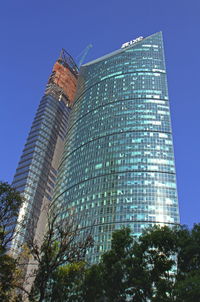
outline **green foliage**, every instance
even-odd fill
[[[92,266],[86,270],[84,276],[82,277],[81,292],[80,297],[81,295],[82,299],[81,301],[90,302],[96,302],[103,301],[102,298],[104,295],[103,296],[104,286],[104,282],[102,272],[102,268],[100,264],[98,264]]]
[[[125,301],[142,302],[187,302],[200,300],[200,224],[196,224],[191,231],[186,226],[174,228],[156,226],[147,230],[137,239],[133,237],[129,228],[125,228],[113,232],[111,244],[111,250],[103,254],[99,264],[88,266],[84,261],[86,251],[94,244],[90,235],[80,238],[80,234],[73,221],[66,221],[62,225],[56,216],[50,215],[48,225],[43,244],[39,245],[33,238],[26,242],[28,253],[24,253],[26,258],[32,257],[37,266],[35,282],[28,301],[41,302],[121,302]],[[15,232],[14,227],[22,201],[19,194],[7,184],[0,182],[0,302],[18,302],[23,300],[15,289],[20,287],[20,279],[23,274],[19,266],[23,261],[19,262],[7,253]]]
[[[129,228],[120,230],[113,233],[111,250],[104,254],[100,264],[102,280],[103,280],[103,293],[105,301],[127,301],[127,296],[130,301],[147,301],[148,298],[152,301],[160,301],[157,299],[162,299],[162,301],[170,301],[167,294],[171,291],[173,284],[173,278],[170,273],[175,265],[175,261],[173,258],[176,252],[175,245],[175,240],[173,235],[173,231],[167,228],[162,228],[156,227],[145,232],[143,236],[140,237],[138,241],[134,241]]]
[[[88,302],[92,301],[97,302],[103,301],[110,302],[121,302],[125,301],[144,302],[150,301],[153,302],[180,302],[199,301],[200,297],[200,225],[195,225],[191,231],[184,227],[175,228],[161,227],[156,226],[150,229],[147,229],[139,239],[133,240],[130,229],[128,228],[113,232],[111,250],[102,255],[101,263],[92,266],[86,270],[82,283],[82,293],[83,301]]]
[[[9,302],[10,300],[11,291],[13,287],[14,276],[14,272],[16,268],[15,260],[9,256],[5,254],[3,256],[1,253],[0,258],[0,301],[7,301]]]
[[[176,282],[174,288],[174,296],[176,296],[176,302],[182,302],[199,301],[200,297],[200,224],[195,224],[192,230],[187,229],[186,227],[182,227],[177,233],[177,267]]]
[[[102,277],[102,281],[104,290],[105,297],[107,297],[108,301],[114,301],[114,299],[117,301],[125,301],[126,295],[127,279],[126,272],[126,268],[127,262],[131,257],[131,250],[133,242],[133,238],[132,238],[130,229],[125,229],[125,228],[121,230],[113,232],[111,244],[111,250],[105,253],[102,258],[100,265]]]
[[[61,266],[56,269],[52,275],[49,290],[49,295],[47,300],[51,302],[60,302],[64,301],[73,302],[121,302],[125,301],[142,302],[189,302],[194,300],[198,301],[200,296],[200,225],[195,225],[191,231],[184,227],[181,227],[172,229],[167,227],[155,227],[145,230],[142,236],[136,240],[133,237],[129,228],[126,228],[113,232],[111,244],[111,250],[103,254],[100,263],[89,267],[83,262],[78,262]]]
[[[180,302],[184,302],[199,301],[200,297],[200,272],[195,272],[197,273],[190,273],[182,280],[177,281],[176,285],[175,283],[174,295],[176,296],[176,300],[174,301]]]
[[[40,247],[35,239],[31,240],[27,243],[32,256],[35,260],[38,266],[35,279],[30,296],[30,301],[65,301],[65,296],[71,297],[69,301],[73,301],[73,296],[74,288],[78,286],[77,284],[78,276],[80,277],[80,272],[82,267],[80,263],[84,260],[86,251],[93,245],[93,240],[90,234],[85,234],[85,236],[80,237],[80,232],[77,225],[70,219],[62,222],[58,219],[58,215],[51,212],[49,216],[47,228],[42,245]],[[69,287],[71,287],[72,293],[69,292]],[[58,296],[58,288],[61,293]],[[61,283],[63,286],[63,291],[60,285]]]
[[[54,302],[66,301],[71,302],[78,301],[80,294],[80,287],[82,279],[82,277],[85,272],[85,263],[83,262],[78,262],[76,263],[68,264],[58,268],[53,275],[51,280],[52,286],[51,295],[49,301],[52,302],[56,301]]]
[[[6,251],[9,247],[10,242],[13,238],[15,229],[15,223],[17,219],[19,211],[19,209],[22,203],[23,202],[19,193],[7,183],[0,182],[0,247],[1,251],[4,250]]]
[[[22,203],[22,200],[19,193],[14,190],[10,185],[6,183],[0,182],[0,301],[5,302],[17,301],[16,295],[14,295],[13,291],[16,287],[16,282],[15,278],[17,270],[17,263],[16,259],[14,259],[8,254],[9,248],[11,241],[14,237],[15,233],[15,223],[17,219],[18,215],[19,209]]]

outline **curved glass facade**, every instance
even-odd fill
[[[76,96],[71,115],[65,148],[59,172],[54,201],[60,212],[60,220],[64,219],[73,213],[78,217],[81,228],[86,229],[92,226],[95,245],[89,257],[90,262],[97,262],[101,254],[110,248],[112,230],[125,226],[130,226],[134,236],[139,236],[144,228],[153,224],[168,225],[179,224],[179,219],[175,170],[169,106],[162,37],[162,33],[157,33],[129,46],[118,50],[112,53],[82,66],[80,72]]]

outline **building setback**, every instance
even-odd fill
[[[23,207],[20,210],[16,228],[16,235],[12,243],[12,248],[15,252],[19,252],[19,247],[30,234],[30,232],[39,239],[42,235],[44,231],[46,220],[46,214],[51,201],[59,164],[63,150],[69,115],[73,101],[77,82],[78,68],[69,54],[64,50],[62,50],[59,58],[54,65],[53,70],[46,87],[45,93],[41,100],[23,151],[16,171],[12,185],[20,192],[24,199]],[[21,219],[25,219],[25,227],[20,226]]]
[[[143,39],[139,38],[123,45],[121,49],[81,66],[78,82],[78,86],[72,111],[63,155],[55,191],[54,203],[58,210],[60,221],[67,219],[72,212],[76,217],[80,227],[84,230],[92,228],[95,244],[93,249],[88,256],[89,261],[93,263],[98,261],[101,254],[110,248],[111,242],[111,235],[114,230],[126,226],[131,226],[133,236],[139,236],[144,228],[155,224],[173,226],[179,224],[179,218],[174,159],[170,114],[162,36],[160,32]]]

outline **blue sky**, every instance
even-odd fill
[[[106,0],[83,0],[70,1],[66,0],[11,0],[1,2],[0,17],[1,44],[0,51],[1,56],[0,89],[1,116],[0,121],[0,139],[1,143],[0,154],[1,180],[11,182],[29,130],[54,62],[57,58],[61,48],[65,48],[75,59],[88,44],[92,43],[93,47],[87,55],[86,61],[94,59],[121,47],[121,44],[140,36],[147,36],[161,30],[163,32],[168,76],[168,80],[174,140],[181,222],[191,226],[195,222],[200,222],[200,162],[199,158],[200,152],[200,121],[199,117],[200,107],[199,89],[200,85],[198,72],[200,68],[200,0],[194,0]]]

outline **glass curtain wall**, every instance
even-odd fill
[[[112,231],[125,226],[131,226],[133,236],[139,236],[143,229],[154,224],[173,226],[179,224],[179,217],[171,124],[169,103],[163,46],[162,33],[159,32],[140,41],[86,64],[81,67],[75,101],[71,114],[66,143],[55,192],[54,202],[60,214],[60,220],[66,219],[72,213],[76,217],[80,227],[84,230],[92,229],[95,245],[87,258],[93,263],[98,262],[101,254],[110,248]]]

